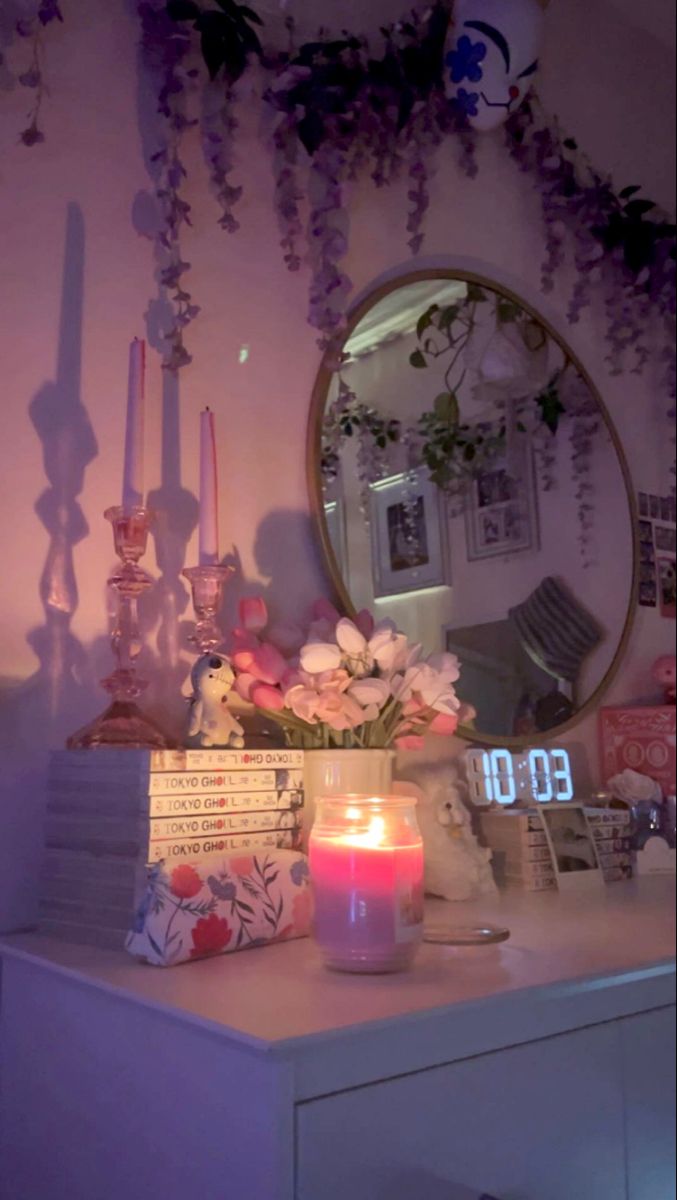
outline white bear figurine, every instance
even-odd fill
[[[455,769],[449,765],[431,764],[406,768],[414,782],[398,781],[395,787],[398,793],[414,792],[418,799],[417,814],[424,845],[425,873],[424,885],[426,893],[453,901],[462,901],[485,895],[497,894],[497,889],[491,866],[491,851],[480,846],[473,832],[470,814],[462,800]]]
[[[195,747],[242,748],[244,744],[244,729],[227,707],[228,696],[234,683],[234,674],[229,660],[224,654],[212,651],[201,656],[194,665],[191,674],[193,693],[190,703],[187,744]]]

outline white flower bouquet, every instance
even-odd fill
[[[341,616],[326,600],[316,601],[310,626],[306,633],[291,625],[269,625],[264,599],[255,597],[240,602],[240,627],[233,631],[231,655],[237,693],[282,726],[288,744],[305,749],[338,748],[421,748],[425,732],[451,735],[457,728],[461,706],[453,686],[459,677],[459,664],[455,656],[444,652],[424,657],[420,645],[412,645],[389,619],[376,623],[367,611],[360,612],[354,621]]]

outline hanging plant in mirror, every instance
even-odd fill
[[[593,557],[594,497],[591,463],[595,437],[600,433],[599,410],[568,355],[551,344],[543,326],[526,309],[505,295],[471,282],[458,288],[452,304],[431,303],[413,322],[417,347],[408,353],[408,364],[417,372],[430,371],[431,398],[415,420],[404,421],[389,409],[390,397],[386,387],[384,401],[365,403],[345,379],[354,343],[349,337],[343,355],[343,373],[339,370],[336,397],[326,408],[322,424],[321,471],[325,487],[331,490],[340,476],[342,445],[354,438],[361,510],[367,522],[370,516],[370,487],[380,480],[402,471],[415,484],[421,467],[446,498],[453,512],[462,511],[475,481],[488,471],[505,468],[517,477],[523,468],[526,453],[534,455],[542,491],[551,491],[557,484],[557,440],[564,417],[571,451],[569,465],[574,482],[582,561],[588,566]],[[386,341],[390,347],[397,338],[390,335]],[[407,337],[407,328],[396,337]]]
[[[481,736],[518,737],[575,717],[605,685],[617,663],[634,611],[638,573],[629,475],[622,448],[600,396],[582,363],[549,322],[513,293],[483,277],[439,268],[419,271],[377,287],[352,313],[342,349],[340,375],[323,366],[316,381],[309,425],[308,458],[311,501],[332,581],[349,612],[367,605],[392,605],[409,637],[437,651],[458,654]]]
[[[328,409],[322,426],[321,469],[323,477],[328,484],[339,478],[341,467],[340,453],[342,444],[346,439],[356,439],[358,470],[361,486],[361,504],[363,513],[368,514],[369,485],[388,474],[388,448],[401,441],[401,422],[395,418],[384,417],[373,407],[361,403],[339,373],[338,378],[338,396]]]

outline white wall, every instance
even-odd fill
[[[48,31],[46,145],[30,150],[16,143],[27,105],[26,91],[0,92],[0,215],[2,400],[1,479],[4,518],[0,546],[5,569],[0,625],[2,788],[0,827],[0,929],[32,919],[40,844],[45,753],[102,706],[97,681],[107,669],[105,578],[112,562],[110,531],[101,514],[120,494],[127,342],[144,328],[144,313],[154,294],[152,247],[133,225],[148,186],[141,143],[152,121],[152,100],[137,74],[135,5],[122,0],[64,0],[65,25]],[[207,402],[215,409],[219,428],[223,551],[234,550],[242,567],[241,588],[262,585],[277,612],[294,612],[323,588],[323,575],[310,523],[304,471],[304,437],[309,398],[320,356],[306,320],[306,277],[285,274],[272,212],[269,157],[258,148],[258,115],[251,105],[239,145],[240,176],[245,188],[240,234],[230,239],[215,227],[216,208],[204,183],[196,138],[188,150],[195,227],[185,238],[185,257],[193,263],[192,290],[204,310],[189,339],[194,362],[174,384],[150,358],[147,482],[171,529],[159,546],[165,584],[146,606],[146,620],[175,663],[164,675],[164,695],[176,691],[183,669],[177,661],[175,613],[188,622],[191,615],[177,569],[196,560],[195,517],[198,411]],[[595,5],[595,38],[586,27],[592,20],[584,0],[552,0],[542,92],[604,168],[618,168],[619,183],[645,183],[664,201],[673,201],[668,143],[674,105],[669,103],[669,53],[662,43],[624,23],[615,6]],[[564,328],[564,301],[539,299],[540,221],[536,197],[508,160],[498,138],[483,149],[480,179],[471,183],[457,174],[453,147],[442,148],[424,254],[416,264],[458,265],[491,274],[539,305],[557,326]],[[639,488],[661,492],[668,489],[668,453],[659,417],[664,405],[652,379],[607,379],[598,328],[589,318],[569,339],[594,376],[619,426]],[[348,266],[358,292],[408,267],[402,234],[407,206],[403,189],[376,196],[366,184],[352,193],[352,241]],[[647,693],[647,667],[672,633],[654,612],[640,611],[625,662],[610,695],[619,701]],[[595,720],[589,720],[569,740],[581,746],[582,771],[594,773]],[[246,366],[237,365],[241,346],[251,348]],[[63,256],[69,208],[71,212],[68,254]],[[152,551],[145,565],[160,574]]]

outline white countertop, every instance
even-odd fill
[[[610,885],[596,898],[548,893],[542,895],[514,892],[466,904],[428,903],[426,917],[462,925],[479,923],[510,927],[511,940],[496,946],[458,948],[424,944],[411,971],[391,976],[340,975],[323,969],[312,941],[305,939],[164,969],[139,964],[124,953],[66,944],[33,933],[6,936],[1,947],[5,954],[30,958],[46,968],[77,977],[81,983],[119,992],[130,1000],[172,1011],[179,1017],[215,1026],[242,1041],[268,1045],[332,1032],[507,995],[527,989],[584,982],[593,978],[674,971],[675,935],[675,879],[654,878]]]

